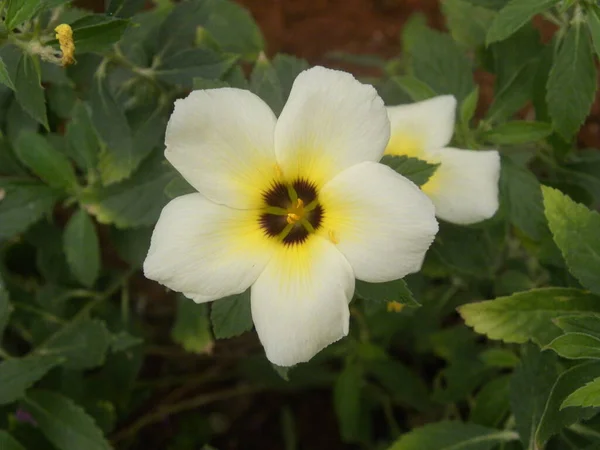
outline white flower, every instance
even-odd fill
[[[421,187],[434,203],[437,217],[450,222],[463,225],[475,223],[492,217],[498,209],[498,183],[500,172],[500,159],[497,151],[484,151],[462,150],[446,147],[452,138],[455,121],[456,99],[452,96],[441,96],[413,104],[388,107],[388,113],[391,124],[391,137],[385,153],[392,155],[405,155],[440,164],[432,177]]]
[[[438,228],[431,201],[412,183],[379,162],[389,138],[389,123],[385,107],[373,87],[360,84],[350,74],[318,67],[302,72],[296,79],[288,101],[278,120],[263,101],[248,91],[230,88],[194,91],[187,98],[177,101],[166,131],[166,159],[200,192],[176,198],[164,208],[154,231],[144,270],[146,276],[200,303],[243,292],[251,286],[251,310],[256,330],[270,361],[284,367],[308,360],[323,348],[349,333],[349,302],[353,295],[355,278],[371,282],[389,281],[418,270]]]

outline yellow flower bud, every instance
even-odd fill
[[[62,54],[61,62],[64,68],[65,67],[74,63],[75,63],[74,52],[75,54],[75,46],[73,38],[73,31],[71,27],[67,24],[62,24],[55,27],[56,38],[59,42]]]

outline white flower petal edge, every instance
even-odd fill
[[[271,261],[252,287],[251,294],[251,306],[254,323],[261,342],[270,361],[278,366],[289,366],[309,360],[325,347],[347,335],[349,326],[349,313],[348,304],[353,297],[355,279],[351,267],[343,255],[328,241],[318,236],[311,236],[307,242],[300,246],[282,247]]]
[[[451,223],[466,225],[475,223],[492,217],[499,207],[498,192],[498,184],[501,166],[498,151],[476,151],[445,148],[433,153],[433,159],[441,163],[432,177],[423,187],[424,192],[430,197],[436,208],[436,216]]]
[[[213,203],[199,194],[188,194],[172,200],[163,210],[153,233],[150,248],[143,267],[145,276],[185,295],[198,302],[204,302],[243,292],[255,281],[266,266],[273,253],[273,243],[267,240],[259,228],[256,212],[244,210],[238,210]]]
[[[256,187],[265,184],[264,180],[272,179],[276,162],[273,141],[276,119],[270,108],[258,97],[249,91],[231,88],[194,91],[184,99],[177,100],[166,130],[165,145],[165,156],[193,187],[206,197],[214,202],[238,208],[255,208],[260,200],[260,193]]]
[[[404,154],[408,156],[416,157],[431,150],[436,150],[445,146],[449,143],[454,132],[456,107],[457,103],[456,99],[450,95],[444,95],[411,104],[388,107],[387,109],[391,126],[391,136],[386,153],[395,154]]]
[[[385,105],[373,87],[361,83],[348,73],[319,67],[315,67],[299,74],[294,83],[288,100],[277,122],[275,133],[275,148],[278,161],[286,176],[293,178],[310,174],[311,180],[320,186],[346,168],[364,161],[379,161],[389,140],[390,127]]]
[[[378,163],[364,162],[345,170],[324,186],[321,192],[320,197],[326,213],[322,230],[326,235],[330,233],[337,242],[337,247],[347,258],[354,271],[356,278],[370,282],[383,282],[401,278],[408,274],[420,270],[427,250],[431,244],[438,230],[434,206],[427,196],[413,183],[388,167]]]

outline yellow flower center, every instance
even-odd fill
[[[294,224],[301,221],[303,219],[305,212],[304,203],[302,199],[298,198],[293,206],[289,207],[287,211],[287,215],[286,220],[288,224]]]

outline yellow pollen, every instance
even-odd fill
[[[404,305],[396,301],[391,301],[387,303],[387,311],[390,312],[395,312],[397,313],[402,311],[404,307]]]
[[[60,47],[62,54],[61,62],[64,68],[65,67],[74,63],[75,61],[74,55],[75,51],[75,46],[73,38],[73,31],[71,27],[67,24],[61,24],[56,27],[54,31],[56,32],[56,38],[59,42]]]
[[[328,233],[328,237],[331,242],[338,245],[339,241],[337,238],[334,230],[329,230]]]
[[[287,215],[286,220],[288,224],[294,224],[302,219],[304,215],[304,203],[302,199],[298,198],[294,206],[289,208]]]

